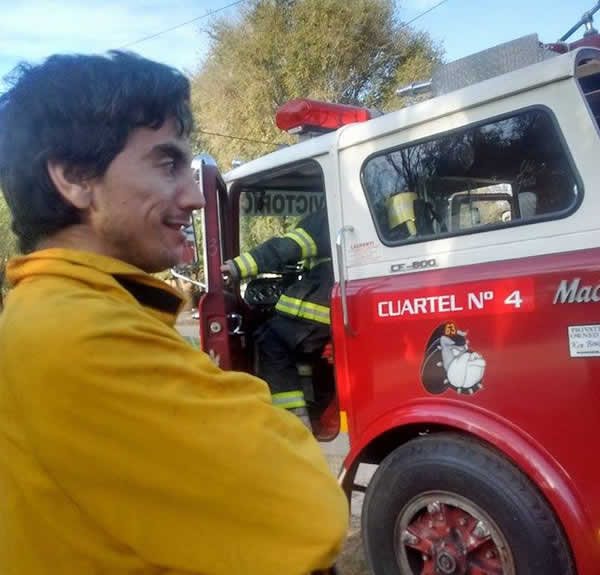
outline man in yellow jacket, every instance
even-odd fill
[[[53,56],[39,66],[19,68],[12,86],[0,98],[0,183],[14,218],[13,226],[25,256],[12,260],[7,271],[13,287],[0,318],[0,569],[1,575],[184,574],[221,575],[300,575],[332,565],[347,527],[347,503],[311,435],[294,415],[272,406],[267,384],[247,374],[220,371],[205,354],[187,345],[173,327],[182,302],[180,294],[149,274],[180,262],[186,241],[181,229],[204,201],[190,171],[190,135],[189,82],[175,70],[130,54],[112,53],[108,56]]]

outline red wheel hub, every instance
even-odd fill
[[[413,518],[401,534],[401,541],[407,551],[420,554],[422,565],[420,575],[503,575],[502,560],[498,549],[485,522],[474,517],[463,509],[437,501],[433,501]]]

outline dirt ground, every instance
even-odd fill
[[[351,517],[351,523],[347,538],[340,556],[336,564],[339,575],[369,575],[364,556],[360,534],[360,517],[354,514]]]
[[[360,518],[364,494],[355,491],[352,498],[350,524],[347,538],[341,553],[336,563],[338,575],[369,575],[369,571],[367,567],[363,550],[360,529]],[[343,461],[343,456],[326,444],[322,444],[330,468],[336,476]],[[375,466],[371,466],[361,465],[356,478],[356,482],[363,485],[367,484],[375,469]]]

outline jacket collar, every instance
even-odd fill
[[[136,267],[116,259],[94,253],[76,250],[57,248],[34,251],[29,255],[13,258],[7,265],[7,278],[15,286],[42,276],[58,276],[78,280],[88,284],[99,291],[118,293],[123,297],[126,293],[133,297],[140,305],[156,314],[166,323],[173,325],[184,301],[182,294],[162,281]]]

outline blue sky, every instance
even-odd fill
[[[0,79],[20,60],[38,61],[55,52],[101,52],[133,42],[142,37],[158,32],[232,3],[232,0],[19,0],[0,0]],[[537,32],[543,41],[554,41],[571,27],[583,12],[594,6],[596,0],[573,0],[550,2],[546,0],[449,0],[444,4],[415,22],[412,27],[426,31],[445,48],[448,61],[529,33]],[[207,51],[207,35],[201,29],[211,20],[207,18],[129,48],[145,56],[188,71],[193,71]],[[405,0],[399,2],[401,19],[407,21],[436,4],[440,0]],[[234,15],[236,8],[231,8],[218,15]]]

